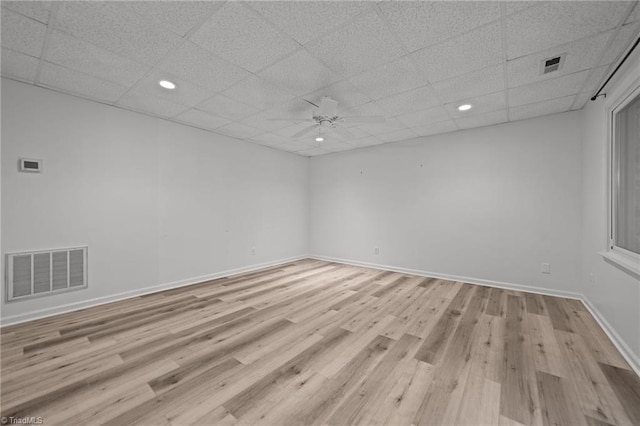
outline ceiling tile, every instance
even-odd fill
[[[296,152],[305,149],[309,149],[308,145],[306,145],[300,142],[287,140],[287,141],[272,146],[275,148],[281,150],[292,152]]]
[[[34,57],[40,57],[42,52],[46,30],[46,26],[42,23],[13,12],[3,8],[1,16],[1,46]]]
[[[60,29],[75,36],[80,39],[141,63],[152,65],[156,64],[169,50],[180,42],[181,38],[173,32],[146,22],[144,18],[125,8],[121,2],[60,2],[56,20],[56,28]]]
[[[495,92],[504,89],[504,66],[500,64],[460,76],[438,82],[433,84],[433,89],[443,102],[452,102],[466,98]]]
[[[301,98],[294,98],[294,99],[269,109],[269,112],[273,114],[274,118],[298,118],[301,120],[307,120],[311,119],[315,111],[315,107],[309,104],[308,102]]]
[[[537,5],[541,0],[534,0],[532,1],[509,1],[505,2],[505,15],[508,16],[521,11],[527,8]]]
[[[509,119],[512,121],[525,119],[540,116],[557,113],[568,111],[574,102],[575,96],[570,96],[554,99],[547,101],[510,108],[509,113]]]
[[[321,1],[317,2],[309,1],[258,1],[249,3],[249,5],[287,34],[303,45],[318,37],[334,30],[355,16],[372,7],[372,4],[364,1]]]
[[[424,72],[429,81],[433,83],[501,63],[503,59],[502,52],[500,23],[496,23],[481,28],[434,46],[417,51],[412,55]]]
[[[626,23],[634,22],[635,21],[640,20],[640,4],[636,3],[636,5],[629,16],[625,22]]]
[[[451,119],[451,117],[443,106],[437,106],[437,107],[421,111],[401,115],[396,118],[407,126],[412,128],[432,123],[434,123]]]
[[[225,96],[252,106],[260,110],[266,109],[276,105],[285,103],[294,99],[294,96],[282,90],[263,79],[256,76],[252,76],[234,85],[222,93]]]
[[[357,139],[349,142],[350,145],[352,145],[357,148],[364,147],[379,145],[384,143],[384,142],[377,138],[373,136],[369,136],[369,137]]]
[[[358,106],[354,108],[356,113],[352,115],[378,116],[383,116],[387,117],[390,115],[386,111],[379,106],[377,102],[372,101]]]
[[[431,88],[426,86],[381,99],[376,102],[377,106],[383,111],[385,116],[394,116],[407,113],[429,109],[440,104],[440,100]]]
[[[588,91],[595,92],[604,81],[607,76],[607,72],[611,66],[609,65],[605,65],[594,69],[591,75],[585,84],[581,91]]]
[[[271,133],[263,133],[263,134],[252,137],[251,140],[256,142],[262,145],[273,146],[280,144],[287,141],[285,137]]]
[[[131,86],[144,75],[148,67],[120,56],[96,46],[89,44],[78,39],[58,31],[53,31],[49,37],[49,47],[46,54],[46,60],[71,69],[125,86]]]
[[[25,16],[46,24],[48,23],[51,6],[51,1],[2,1],[2,7],[6,8]]]
[[[170,53],[162,62],[160,66],[163,70],[167,71],[183,79],[215,91],[221,91],[226,89],[235,83],[251,75],[248,72],[239,67],[228,62],[208,51],[190,42],[186,42]]]
[[[49,63],[43,63],[41,70],[39,84],[55,89],[80,96],[105,102],[114,102],[126,92],[126,87],[122,86],[65,68]]]
[[[215,115],[230,119],[235,121],[240,120],[252,115],[256,114],[259,110],[243,103],[234,100],[222,95],[216,95],[196,106],[199,109],[211,113]]]
[[[157,69],[146,76],[141,80],[131,89],[131,93],[143,96],[149,96],[162,98],[174,103],[189,106],[194,106],[213,95],[215,91],[209,90],[182,79],[175,75],[160,69]],[[157,83],[162,80],[168,80],[176,84],[176,88],[172,90],[164,89]]]
[[[290,126],[291,122],[286,121],[282,120],[272,120],[277,117],[270,111],[265,111],[254,115],[250,116],[239,121],[241,123],[253,127],[260,129],[266,132],[269,132]]]
[[[507,122],[507,110],[502,110],[500,111],[495,111],[490,113],[458,118],[456,120],[457,125],[462,129],[468,129],[472,128],[485,126]]]
[[[634,41],[633,37],[638,33],[638,29],[640,26],[640,22],[635,22],[624,25],[615,36],[614,40],[609,48],[607,48],[605,54],[600,62],[600,65],[605,65],[613,62],[626,51],[627,47]],[[639,10],[638,7],[635,8]]]
[[[119,99],[116,105],[120,106],[140,112],[167,118],[175,116],[189,108],[184,105],[178,104],[162,98],[149,95],[142,95],[130,92]]]
[[[258,135],[263,132],[257,129],[238,123],[231,123],[224,126],[217,128],[216,132],[220,133],[237,138],[242,139],[249,139],[254,136]]]
[[[228,2],[208,20],[203,25],[191,38],[198,45],[217,54],[223,58],[254,73],[299,48],[299,44],[279,32],[254,12],[239,2]]]
[[[375,11],[371,11],[360,16],[338,30],[308,44],[307,48],[311,54],[320,59],[333,70],[346,77],[367,71],[384,63],[389,62],[403,55],[404,51]]]
[[[515,88],[509,89],[509,102],[510,106],[517,106],[531,103],[535,103],[547,100],[570,95],[575,94],[579,92],[589,73],[588,70],[553,79],[539,82]]]
[[[573,110],[577,110],[582,108],[589,101],[593,94],[592,92],[581,92],[575,96],[575,99],[571,109]]]
[[[605,32],[594,36],[586,38],[570,43],[508,61],[507,65],[508,79],[509,87],[517,87],[523,85],[555,78],[590,68],[596,65],[613,32]],[[565,62],[560,70],[545,75],[541,75],[541,64],[543,60],[566,53]]]
[[[370,134],[368,133],[360,127],[356,125],[351,125],[347,124],[345,125],[348,129],[353,135],[353,139],[359,139],[364,138],[370,136]],[[346,139],[344,138],[340,137],[340,139]]]
[[[273,84],[296,95],[300,96],[312,92],[329,85],[341,79],[340,76],[328,68],[318,60],[310,55],[306,50],[302,49],[290,56],[278,62],[259,73],[260,77]]]
[[[445,104],[445,106],[453,118],[461,117],[467,117],[473,115],[484,114],[492,111],[501,110],[506,108],[506,99],[504,90],[495,93],[468,98],[452,103]],[[472,109],[465,111],[460,111],[456,108],[463,102],[473,105]]]
[[[384,142],[393,142],[410,139],[414,138],[418,136],[413,130],[406,128],[408,129],[403,129],[380,135],[377,138]]]
[[[209,129],[215,129],[230,123],[231,121],[227,119],[213,115],[197,109],[192,108],[176,116],[174,120]]]
[[[412,129],[417,135],[422,136],[427,136],[437,134],[445,133],[457,130],[458,128],[456,124],[452,119],[445,121],[413,127]]]
[[[220,1],[124,1],[123,6],[133,11],[142,16],[149,22],[154,25],[161,25],[181,36],[183,36],[205,17],[211,14],[224,3]]]
[[[629,5],[629,2],[587,1],[558,1],[554,2],[545,2],[507,18],[506,27],[507,55],[511,59],[549,48],[614,28],[622,18]]]
[[[375,100],[395,94],[413,89],[424,85],[425,83],[419,71],[412,60],[407,56],[398,60],[381,66],[373,70],[362,73],[350,78],[348,81]]]
[[[345,142],[337,142],[339,143],[326,144],[322,145],[322,149],[330,153],[335,152],[340,152],[350,150],[355,148],[351,145]]]
[[[1,62],[1,70],[2,76],[28,82],[33,83],[35,79],[39,60],[36,58],[6,49],[2,47]]]
[[[448,2],[403,1],[399,2],[386,2],[380,5],[382,11],[395,31],[409,51],[414,51],[440,42],[500,18],[500,7],[499,2]]]
[[[291,124],[286,127],[279,129],[273,131],[272,133],[286,138],[290,138],[297,133],[309,127],[314,125],[316,123],[310,122]],[[318,134],[318,130],[314,129],[305,135],[300,138],[295,140],[304,141],[308,141],[313,139]]]
[[[370,123],[364,123],[358,126],[361,129],[365,132],[371,135],[377,136],[383,134],[388,133],[409,127],[397,118],[387,118],[384,122]]]
[[[338,110],[339,115],[356,115],[356,107],[371,101],[371,98],[362,92],[346,80],[344,80],[323,88],[315,92],[305,95],[304,98],[317,104],[325,95],[339,102],[337,110]]]

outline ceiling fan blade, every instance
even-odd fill
[[[317,108],[321,108],[318,105],[306,99],[304,99],[306,102]]]
[[[271,118],[267,120],[270,121],[283,121],[302,122],[311,122],[316,121],[312,119],[300,118]]]
[[[383,116],[348,116],[346,117],[341,117],[341,121],[348,123],[374,123],[383,122],[387,119]]]
[[[328,97],[323,97],[320,102],[319,113],[320,116],[324,116],[335,117],[336,113],[338,102]]]
[[[293,135],[292,134],[292,138],[298,138],[308,133],[318,126],[319,125],[315,124],[313,125],[308,127],[304,129]]]
[[[339,125],[334,125],[332,128],[333,131],[344,138],[350,139],[354,139],[355,135],[346,128]]]

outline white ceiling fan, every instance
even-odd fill
[[[378,123],[387,120],[382,116],[338,116],[336,113],[338,102],[326,96],[321,99],[320,106],[307,100],[306,101],[317,108],[311,119],[285,118],[276,118],[271,120],[286,121],[290,121],[295,123],[308,122],[315,123],[293,135],[292,138],[299,138],[312,131],[317,128],[321,134],[324,132],[333,132],[345,138],[352,138],[356,137],[343,125],[346,123]]]

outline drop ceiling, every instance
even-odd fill
[[[72,2],[2,1],[2,76],[122,108],[129,109],[304,156],[312,156],[488,125],[582,108],[636,36],[640,26],[640,6],[635,2],[598,1],[578,2],[367,2],[345,1],[276,2],[176,2],[166,1]],[[387,121],[349,126],[353,138],[325,135],[325,141],[317,144],[314,133],[295,140],[290,137],[309,124],[270,120],[277,117],[311,118],[314,108],[307,101],[317,103],[325,95],[339,101],[338,115],[383,115]],[[563,54],[567,56],[560,71],[541,76],[540,61]],[[178,87],[170,92],[157,85],[161,79],[173,81]],[[456,107],[467,102],[474,108],[461,113]]]

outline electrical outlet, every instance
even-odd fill
[[[374,247],[374,253],[375,255],[379,255],[379,247]]]
[[[541,273],[546,274],[551,274],[550,268],[550,264],[548,263],[542,263],[541,266]]]
[[[256,248],[254,247],[251,248],[251,253],[252,255],[256,255]]]

